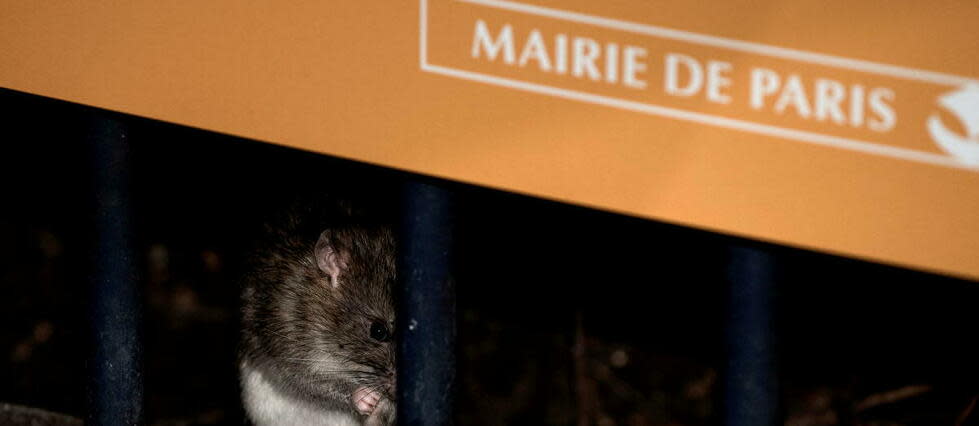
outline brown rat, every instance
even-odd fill
[[[395,273],[395,242],[389,227],[359,222],[350,215],[330,215],[314,209],[299,209],[277,225],[267,227],[267,242],[259,248],[244,279],[242,297],[242,339],[240,351],[240,374],[245,408],[251,421],[257,425],[385,425],[394,423],[395,350],[394,339],[395,314],[393,296]]]

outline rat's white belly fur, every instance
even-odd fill
[[[259,371],[251,368],[244,362],[241,367],[243,394],[246,409],[250,418],[256,426],[297,426],[301,425],[316,426],[359,426],[363,423],[357,418],[345,412],[326,410],[306,402],[297,400],[281,393]]]

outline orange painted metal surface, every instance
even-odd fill
[[[979,6],[955,1],[921,3],[747,0],[695,3],[677,1],[417,0],[394,2],[221,2],[0,2],[0,86],[7,88],[387,166],[741,236],[971,278],[979,278],[979,102],[975,30]]]

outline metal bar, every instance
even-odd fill
[[[92,355],[88,399],[89,405],[86,424],[99,425],[126,425],[139,424],[142,419],[143,379],[141,365],[141,347],[139,335],[140,306],[137,288],[130,204],[128,145],[125,126],[115,118],[99,113],[93,117],[89,138],[92,156],[94,184],[94,255],[91,282],[90,318],[93,335],[94,350]]]
[[[456,335],[454,286],[451,275],[452,227],[451,196],[448,190],[428,183],[412,182],[405,185],[403,197],[403,220],[400,232],[399,275],[401,279],[398,320],[400,335],[398,357],[398,424],[415,426],[428,425],[447,425],[452,423],[455,373],[455,343]]]
[[[778,415],[778,399],[774,328],[775,281],[775,261],[772,255],[758,248],[737,246],[732,248],[728,273],[729,288],[728,299],[728,317],[726,342],[727,358],[725,388],[725,424],[729,426],[767,426],[776,424]]]

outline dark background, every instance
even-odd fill
[[[745,245],[771,253],[777,265],[775,334],[782,412],[786,425],[937,425],[976,424],[977,412],[965,418],[979,391],[979,351],[974,343],[979,316],[979,284],[745,240],[476,187],[436,181],[456,192],[459,355],[458,411],[460,424],[720,425],[721,419],[728,261],[732,246]],[[237,284],[244,257],[264,218],[287,205],[294,196],[319,191],[396,212],[399,185],[411,175],[333,158],[144,119],[116,116],[127,125],[132,152],[132,187],[143,318],[146,421],[151,424],[241,424],[235,361]],[[89,337],[87,325],[88,269],[91,246],[91,163],[86,137],[96,110],[0,89],[0,200],[0,316],[0,400],[83,417]]]

